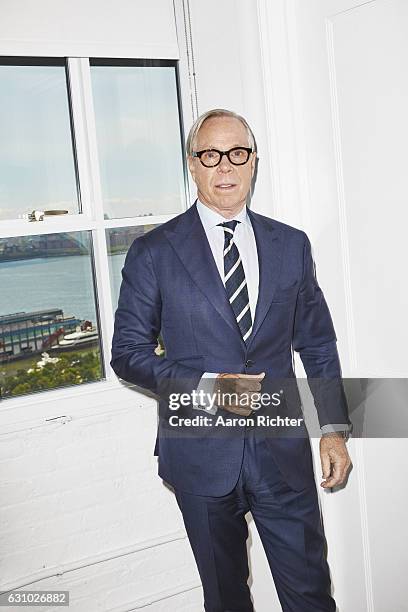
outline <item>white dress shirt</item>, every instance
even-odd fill
[[[249,301],[252,320],[254,322],[255,310],[258,296],[259,278],[259,269],[257,247],[254,233],[246,206],[237,214],[231,219],[226,219],[220,214],[211,209],[197,200],[197,210],[203,226],[218,270],[221,278],[224,284],[224,229],[217,224],[227,221],[234,220],[241,222],[236,225],[234,233],[234,241],[240,254],[244,270],[248,291]]]

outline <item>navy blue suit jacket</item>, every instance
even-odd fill
[[[182,436],[179,431],[172,436],[167,420],[169,393],[195,390],[204,372],[266,373],[266,380],[283,380],[293,405],[300,405],[292,362],[292,348],[300,353],[312,390],[320,424],[349,423],[347,405],[342,384],[335,332],[326,302],[316,279],[309,240],[304,232],[262,215],[248,210],[256,240],[259,264],[259,291],[252,333],[246,345],[243,341],[195,204],[185,212],[133,241],[126,257],[118,306],[115,316],[111,366],[119,377],[154,392],[159,398],[160,414],[155,452],[159,457],[159,475],[176,488],[192,494],[221,496],[231,491],[238,479],[243,454],[245,427],[234,429],[234,435],[223,437],[201,428]],[[288,437],[267,436],[271,453],[287,482],[297,490],[305,488],[313,478],[310,439],[305,435]],[[166,348],[165,357],[156,355],[157,338],[160,331]],[[322,380],[331,380],[329,387],[318,385]]]

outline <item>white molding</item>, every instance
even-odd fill
[[[354,442],[354,449],[356,454],[357,474],[359,497],[359,506],[362,531],[362,538],[364,562],[364,566],[365,586],[367,602],[367,612],[374,612],[374,597],[372,579],[371,559],[369,533],[368,508],[365,481],[365,467],[363,447],[364,443],[364,439],[356,439]]]
[[[83,59],[68,59],[68,68],[71,90],[71,98],[75,139],[77,150],[78,170],[81,189],[82,213],[85,218],[93,218],[97,220],[96,227],[92,233],[91,254],[91,263],[94,276],[94,284],[92,288],[94,297],[96,316],[99,320],[99,332],[102,366],[108,381],[115,375],[110,365],[110,347],[113,334],[113,326],[114,314],[111,295],[111,284],[109,276],[109,267],[105,228],[103,222],[104,214],[99,167],[99,162],[89,60]]]
[[[30,402],[32,412],[29,419],[16,419],[11,410],[7,415],[6,409],[0,412],[1,429],[0,438],[10,436],[23,431],[27,431],[75,421],[103,416],[118,415],[122,416],[128,413],[134,414],[136,409],[145,408],[150,408],[152,402],[156,403],[155,399],[145,396],[134,387],[125,387],[121,389],[115,385],[111,385],[98,395],[92,395],[92,401],[85,407],[74,401],[80,398],[65,397],[59,399],[58,405],[55,399],[47,403],[43,401],[36,405],[42,410],[37,414]],[[119,399],[117,395],[118,391],[122,392],[123,397]],[[126,395],[127,391],[138,395]],[[109,400],[109,393],[114,393],[113,397]],[[21,405],[17,408],[27,408],[27,405]],[[89,399],[85,394],[81,393],[80,396]]]
[[[201,582],[197,582],[196,579],[183,583],[177,587],[166,589],[144,597],[142,597],[126,604],[123,604],[115,608],[111,608],[109,612],[131,612],[154,604],[185,593],[189,591],[202,588]]]
[[[192,101],[194,94],[192,87],[192,82],[189,73],[190,69],[189,60],[189,54],[191,51],[191,44],[186,38],[186,34],[184,24],[184,15],[185,9],[183,0],[173,0],[174,12],[179,53],[179,62],[178,66],[179,70],[181,114],[183,122],[184,136],[186,139],[190,128],[196,119],[196,112],[199,112],[197,107],[195,111]],[[186,165],[186,198],[187,209],[195,199],[196,187]]]
[[[103,221],[104,217],[104,206],[102,194],[95,116],[93,101],[91,77],[89,61],[81,58],[80,63],[82,99],[82,107],[83,111],[81,124],[84,128],[83,139],[86,143],[86,147],[88,155],[88,165],[89,172],[83,177],[87,185],[87,193],[91,194],[91,201],[85,204],[85,212],[89,208],[98,222],[92,236],[94,253],[93,261],[96,284],[94,290],[101,329],[100,337],[101,343],[101,349],[106,378],[110,381],[115,375],[110,365],[111,354],[110,350],[113,333],[114,315],[111,293],[111,284],[109,272],[109,260],[107,248],[105,226]]]
[[[201,589],[202,587],[201,582],[197,582],[197,580],[189,580],[188,582],[184,582],[177,587],[170,589],[165,589],[144,597],[141,597],[128,603],[110,609],[109,612],[131,612],[134,610],[140,610],[141,608],[145,608],[161,601],[165,601],[171,597],[175,597],[196,589]]]
[[[362,2],[361,2],[354,0],[348,0],[348,5],[347,7],[343,6],[340,10],[335,11],[329,15],[327,15],[327,18],[331,19],[332,18],[339,15],[344,14],[350,11],[352,11],[366,5],[371,4],[378,1],[379,0],[366,0]]]
[[[339,228],[341,251],[342,269],[346,314],[347,348],[349,363],[349,375],[357,373],[357,342],[355,332],[352,295],[350,255],[347,225],[347,214],[343,168],[340,116],[338,100],[337,83],[333,29],[333,21],[326,16],[325,23],[327,56],[328,60],[328,72],[329,80],[334,153],[337,189]],[[355,440],[353,446],[356,456],[356,472],[358,484],[358,496],[363,552],[363,566],[367,607],[367,612],[374,612],[372,576],[370,557],[368,517],[367,501],[365,484],[364,467],[363,440]]]
[[[184,45],[184,58],[186,63],[186,67],[189,85],[191,112],[193,120],[194,121],[199,117],[198,93],[196,85],[196,73],[192,26],[192,20],[189,0],[180,0],[181,15],[179,14],[180,21],[178,30],[183,32],[182,38]],[[182,22],[180,18],[182,15]]]
[[[325,22],[327,55],[328,59],[328,73],[329,79],[335,167],[337,188],[339,227],[340,238],[343,282],[346,312],[347,348],[349,363],[349,376],[357,371],[357,342],[355,332],[352,297],[350,257],[347,224],[347,217],[343,166],[341,136],[340,116],[338,100],[333,29],[333,23],[330,18],[326,17]],[[367,607],[367,612],[374,612],[372,577],[370,558],[368,515],[364,471],[363,440],[356,440],[353,446],[356,454],[356,467],[358,486],[358,495],[363,553],[363,566]]]
[[[85,102],[84,97],[82,73],[82,60],[75,58],[67,58],[67,65],[68,83],[71,106],[73,138],[75,145],[75,150],[80,191],[82,216],[87,219],[93,220],[92,199],[92,194],[90,182],[90,156],[86,130],[86,118],[84,112],[84,106]]]
[[[112,392],[126,394],[133,399],[137,397],[139,402],[144,405],[150,405],[151,401],[156,401],[138,390],[135,385],[119,380],[116,375],[110,380],[105,380],[83,383],[79,385],[73,385],[69,387],[63,387],[12,398],[3,399],[0,403],[0,419],[2,426],[11,418],[14,418],[9,416],[20,410],[24,412],[28,409],[31,411],[38,408],[45,414],[55,413],[60,414],[64,409],[64,402],[71,402],[73,407],[69,413],[74,414],[79,410],[78,414],[82,414],[84,409],[79,402],[82,398],[87,399],[88,405],[101,405],[101,397],[105,402],[108,393]],[[114,395],[117,399],[117,410],[120,410],[123,406],[119,400],[120,396]],[[131,393],[136,395],[128,395]]]
[[[346,310],[346,318],[347,340],[349,363],[349,375],[357,373],[357,345],[353,312],[349,247],[347,227],[347,218],[344,181],[341,138],[340,117],[338,102],[334,44],[333,31],[333,25],[332,21],[326,18],[326,34],[328,61],[328,69],[330,85],[331,111],[336,175],[338,202],[338,208],[343,279]]]
[[[134,543],[125,547],[121,547],[107,551],[94,555],[90,555],[69,563],[64,563],[57,565],[47,567],[47,569],[40,570],[20,577],[16,580],[6,583],[0,584],[0,589],[5,591],[21,589],[39,581],[61,576],[69,572],[74,572],[87,567],[97,564],[111,561],[127,555],[131,555],[141,551],[169,544],[182,540],[187,540],[187,536],[184,529],[180,529],[172,532],[165,533],[159,536]]]
[[[88,58],[82,58],[78,60],[79,64],[80,80],[81,97],[78,101],[81,106],[80,124],[78,128],[82,137],[81,142],[86,149],[87,159],[86,173],[82,179],[88,182],[87,189],[90,198],[89,207],[93,212],[93,218],[97,220],[103,220],[104,216],[103,199],[102,195],[100,169],[97,138],[95,116],[91,78],[90,67]]]
[[[177,45],[147,44],[128,42],[111,42],[101,41],[55,40],[48,38],[47,40],[25,39],[1,39],[0,44],[0,55],[6,56],[35,57],[69,57],[76,58],[93,57],[103,58],[176,59],[179,58]]]
[[[44,221],[37,221],[31,222],[27,220],[9,220],[0,222],[0,237],[6,237],[27,236],[54,233],[67,232],[72,232],[92,229],[96,226],[94,221],[79,214],[70,214],[53,217],[44,217]]]
[[[277,29],[271,14],[271,4],[270,0],[258,0],[257,2],[261,60],[261,66],[264,88],[265,116],[266,116],[267,148],[268,165],[272,192],[273,214],[279,215],[282,209],[282,198],[280,178],[281,169],[280,165],[278,145],[277,143],[278,139],[276,127],[276,121],[274,79],[273,63],[272,58],[275,46],[279,41],[274,41],[273,34]]]
[[[99,227],[107,229],[114,228],[131,227],[162,224],[180,214],[181,211],[172,214],[117,218],[108,220],[93,220],[81,214],[58,217],[45,217],[43,221],[31,222],[23,220],[0,221],[0,237],[10,237],[40,235],[52,233],[84,231],[96,229]]]
[[[250,194],[250,208],[269,217],[273,216],[273,208],[275,204],[275,199],[273,195],[272,180],[268,151],[270,147],[270,133],[268,127],[268,116],[265,106],[265,91],[262,67],[262,54],[260,42],[260,34],[259,11],[254,10],[253,3],[244,1],[237,3],[238,10],[235,15],[236,38],[247,42],[244,45],[240,45],[237,58],[237,78],[233,81],[239,89],[239,106],[236,110],[242,114],[248,121],[256,138],[259,173],[254,190]]]
[[[154,215],[150,215],[135,217],[125,217],[112,219],[108,220],[104,220],[104,227],[107,229],[111,228],[132,227],[150,225],[156,225],[164,223],[172,219],[183,211],[179,211],[172,214]]]
[[[294,0],[257,0],[262,74],[263,78],[270,181],[272,186],[273,210],[274,216],[290,224],[308,231],[311,229],[310,210],[310,194],[303,119],[302,93],[299,74],[296,17],[296,9]]]
[[[300,78],[300,73],[298,39],[298,34],[296,20],[296,0],[286,0],[285,6],[288,50],[288,68],[291,78],[291,85],[293,116],[293,122],[296,152],[298,179],[298,187],[297,192],[299,200],[301,226],[309,235],[313,235],[313,226],[311,216],[312,202],[311,204],[309,171],[307,157],[306,137],[304,131],[303,100],[303,96]]]

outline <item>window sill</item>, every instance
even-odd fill
[[[121,381],[116,376],[111,379],[82,384],[77,386],[61,388],[0,401],[0,427],[1,433],[10,433],[10,426],[16,427],[19,423],[25,430],[32,423],[36,426],[52,422],[62,424],[78,417],[95,415],[107,412],[111,413],[146,406],[150,409],[155,400],[140,393],[135,385]]]

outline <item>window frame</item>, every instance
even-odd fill
[[[100,338],[102,369],[104,376],[101,380],[24,395],[0,400],[0,411],[41,404],[85,396],[91,393],[100,393],[125,387],[135,387],[132,383],[120,381],[110,365],[111,351],[115,311],[113,305],[106,231],[112,228],[145,225],[148,217],[149,225],[162,224],[183,212],[191,205],[192,181],[188,173],[186,157],[183,153],[184,201],[181,210],[173,214],[109,219],[104,219],[104,214],[95,118],[92,93],[91,72],[91,59],[113,65],[136,63],[141,60],[158,59],[174,63],[177,95],[181,145],[184,153],[184,124],[192,122],[194,118],[192,109],[185,116],[185,93],[188,87],[188,68],[180,58],[159,58],[127,57],[122,59],[114,56],[66,57],[43,55],[20,55],[8,56],[9,61],[15,60],[17,66],[22,61],[44,62],[66,60],[67,92],[70,116],[72,143],[80,211],[73,214],[58,216],[46,216],[43,221],[31,222],[25,219],[0,220],[0,238],[67,232],[91,231],[91,262],[94,274],[94,290],[100,328]]]

